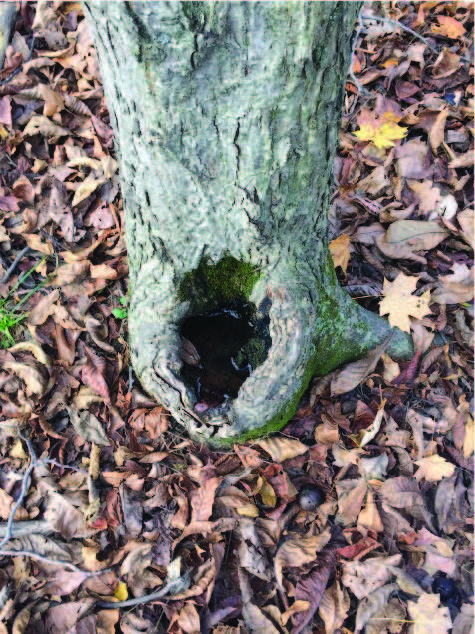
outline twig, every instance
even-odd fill
[[[396,20],[375,15],[373,16],[362,17],[362,19],[367,21],[372,20],[389,23],[394,25],[409,33],[426,44],[437,56],[440,52],[431,44],[429,40],[415,31]],[[462,60],[470,62],[472,61],[462,55],[458,55]]]
[[[31,247],[25,246],[19,253],[15,258],[11,265],[5,273],[2,279],[2,284],[6,284],[14,272],[17,266],[23,257],[27,254]]]
[[[188,580],[186,575],[182,578],[180,578],[169,583],[159,590],[150,594],[123,601],[98,601],[96,605],[103,608],[112,608],[110,609],[131,607],[136,605],[140,605],[163,597],[169,594],[172,595],[177,594],[187,587]]]
[[[57,532],[47,520],[30,520],[26,521],[13,522],[11,526],[11,538],[17,538],[26,535],[37,534],[41,534],[45,535]],[[8,527],[6,526],[0,526],[0,536],[4,536]]]
[[[349,74],[357,89],[358,93],[357,98],[359,94],[369,94],[368,90],[364,88],[357,78],[353,69],[353,61],[355,58],[355,53],[358,42],[363,26],[361,12],[358,17],[358,27],[354,36],[354,38],[351,55],[351,64]],[[358,99],[356,98],[353,104],[350,114],[352,114],[356,106]]]
[[[42,522],[19,522],[15,525],[13,521],[17,510],[22,503],[28,491],[30,485],[32,472],[42,461],[37,458],[35,450],[29,438],[26,437],[19,433],[20,438],[26,443],[30,456],[30,463],[22,479],[22,483],[20,493],[18,498],[11,508],[7,522],[5,526],[0,527],[0,531],[5,533],[0,545],[0,556],[16,557],[19,556],[28,557],[44,563],[58,565],[75,572],[81,573],[89,577],[108,572],[112,569],[106,569],[98,571],[86,571],[82,570],[77,566],[69,562],[58,560],[36,553],[25,550],[5,550],[4,547],[7,543],[13,537],[13,533],[17,532],[17,536],[25,534],[26,525],[29,525],[28,535],[35,531],[33,527],[44,529],[39,532],[46,532],[46,528]],[[51,462],[56,464],[56,461],[50,460],[46,460],[43,462]]]

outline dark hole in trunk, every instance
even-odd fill
[[[181,326],[183,367],[182,372],[183,379],[196,393],[199,402],[194,406],[198,412],[217,406],[230,399],[235,399],[241,386],[251,373],[266,357],[270,341],[269,337],[262,338],[262,332],[268,324],[268,317],[262,318],[258,324],[254,318],[254,312],[247,304],[225,308],[205,315],[192,316],[186,319]]]

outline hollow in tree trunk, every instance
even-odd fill
[[[133,366],[145,390],[168,408],[193,439],[223,446],[276,431],[288,421],[312,376],[327,374],[344,363],[357,359],[388,336],[389,323],[359,307],[338,285],[327,243],[329,195],[346,77],[351,53],[351,36],[360,3],[348,2],[88,2],[83,3],[94,34],[119,155],[130,277],[129,331]],[[183,366],[183,336],[205,316],[235,318],[235,335],[244,323],[244,339],[232,358],[235,367],[249,374],[240,387],[235,385],[218,403],[203,405],[189,366]],[[388,352],[405,359],[412,354],[412,342],[404,332],[395,332]]]

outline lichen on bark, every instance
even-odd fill
[[[126,237],[130,267],[131,302],[129,324],[133,366],[145,389],[168,408],[194,439],[225,446],[280,429],[293,413],[312,375],[323,374],[362,355],[387,337],[388,323],[362,309],[339,288],[327,246],[329,193],[346,75],[351,54],[351,35],[360,4],[339,2],[91,2],[83,3],[94,33],[112,122],[116,131],[125,210]],[[264,360],[243,384],[237,397],[199,414],[194,409],[198,395],[183,379],[179,353],[181,324],[193,313],[216,309],[221,301],[244,299],[258,312],[268,308],[270,345]],[[393,355],[407,357],[413,348],[409,337],[398,331],[391,341]],[[200,288],[192,288],[197,279],[205,280]]]

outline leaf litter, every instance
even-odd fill
[[[352,72],[347,81],[330,221],[330,248],[341,284],[367,309],[384,315],[415,337],[414,359],[396,363],[387,356],[384,344],[363,359],[313,383],[293,419],[280,434],[221,453],[193,443],[181,435],[167,411],[147,398],[133,378],[127,344],[127,263],[123,235],[123,211],[111,130],[96,57],[79,2],[22,3],[0,79],[0,308],[8,318],[0,352],[0,425],[2,462],[0,488],[0,632],[146,632],[233,634],[248,632],[367,632],[468,633],[473,623],[473,209],[473,68],[469,61],[473,37],[473,5],[468,2],[400,2],[364,5],[354,46]],[[196,349],[183,351],[197,364]]]

